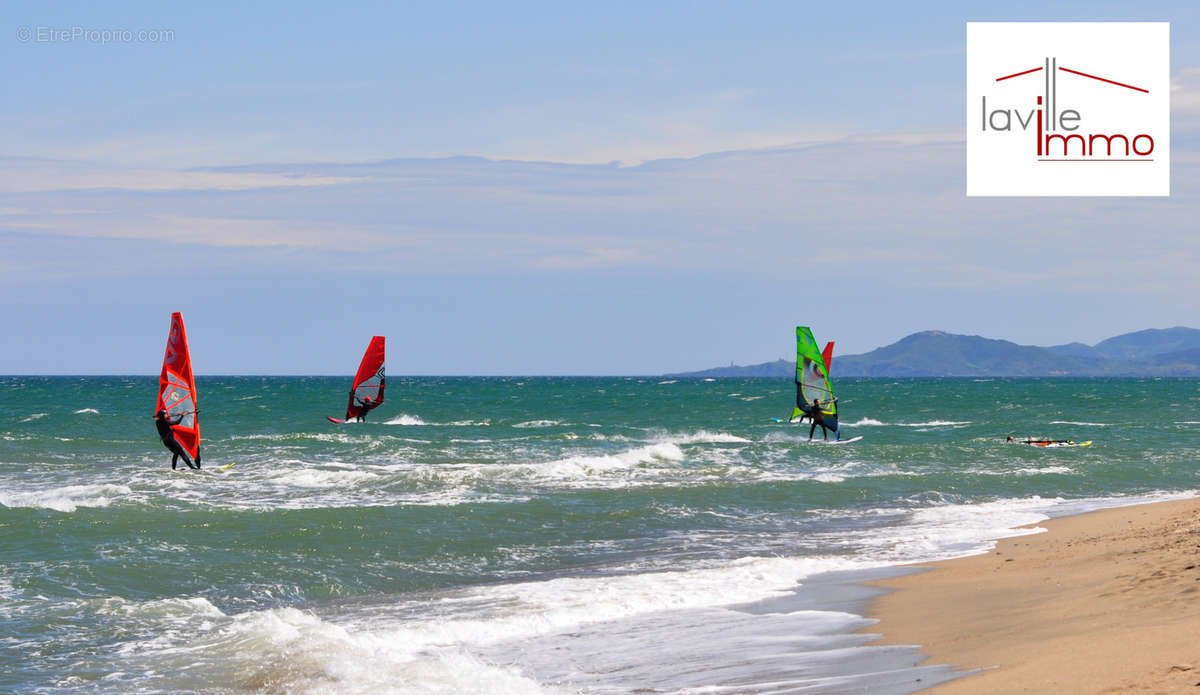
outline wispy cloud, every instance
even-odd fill
[[[186,171],[158,168],[133,168],[88,162],[34,159],[0,159],[0,193],[29,193],[59,191],[114,190],[152,192],[212,190],[232,191],[268,188],[326,186],[347,182],[353,179],[342,177],[308,176],[249,172]]]
[[[311,253],[277,256],[272,262],[285,266],[449,273],[638,269],[668,272],[747,271],[821,278],[934,289],[1043,287],[1048,291],[1101,292],[1114,281],[1151,293],[1200,292],[1197,250],[1178,247],[1199,210],[1191,199],[971,199],[964,193],[964,144],[958,131],[840,139],[653,161],[631,167],[489,160],[478,158],[382,161],[359,164],[282,164],[183,172],[97,168],[45,162],[7,168],[0,179],[11,188],[0,228],[48,238],[146,240],[222,249],[292,249]],[[1196,153],[1177,154],[1176,188],[1197,184]],[[24,191],[18,187],[18,172],[31,172]],[[1131,243],[1129,229],[1140,229],[1136,243]]]

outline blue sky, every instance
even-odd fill
[[[1183,3],[1014,3],[1004,7],[945,2],[851,6],[787,3],[280,4],[6,3],[0,57],[5,67],[0,133],[0,373],[156,373],[172,311],[184,312],[198,373],[350,373],[371,334],[389,336],[389,372],[399,374],[648,374],[768,360],[792,354],[795,324],[806,324],[845,354],[867,351],[918,330],[938,329],[1047,345],[1173,325],[1200,326],[1200,240],[1194,231],[1200,76],[1196,7]],[[1170,199],[966,199],[962,113],[966,20],[1168,20],[1172,22],[1173,193]],[[157,32],[158,40],[38,40],[77,27],[86,32]]]

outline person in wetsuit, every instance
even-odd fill
[[[360,413],[354,418],[358,422],[365,422],[365,417],[368,412],[378,406],[380,403],[369,396],[360,399],[355,398],[355,402],[361,407]]]
[[[832,427],[826,422],[824,413],[822,411],[819,399],[814,399],[811,405],[803,401],[798,391],[797,396],[796,407],[803,412],[799,419],[802,421],[807,418],[811,420],[809,439],[811,440],[817,426],[821,426],[823,434],[823,439],[827,440],[827,432],[832,428],[840,441],[840,429],[835,423]],[[834,398],[832,403],[836,403],[838,399]]]
[[[200,469],[200,462],[199,455],[194,465],[188,454],[176,439],[172,426],[181,423],[185,413],[181,413],[171,418],[165,409],[160,409],[155,416],[155,422],[158,433],[164,445],[172,454],[172,470],[177,469],[177,462],[181,457],[190,469]]]
[[[811,420],[809,439],[811,440],[817,426],[822,427],[823,440],[827,440],[827,435],[829,428],[825,421],[825,417],[821,409],[820,403],[819,399],[814,399],[813,403],[805,409],[807,415]],[[840,436],[840,433],[835,428],[835,432]],[[835,404],[837,399],[832,400]]]

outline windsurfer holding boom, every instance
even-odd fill
[[[171,418],[165,409],[159,409],[155,417],[155,422],[158,433],[164,445],[172,454],[172,470],[177,469],[177,461],[181,456],[189,468],[196,469],[200,468],[199,456],[194,464],[175,436],[172,426],[180,423],[186,413],[181,413]]]
[[[807,415],[811,420],[809,439],[812,439],[815,429],[818,425],[822,428],[823,440],[827,440],[828,427],[825,422],[819,399],[814,398],[813,403],[808,407],[804,409]],[[837,400],[835,397],[832,402],[836,404]]]
[[[355,402],[360,406],[361,410],[355,419],[359,422],[365,422],[366,414],[371,410],[380,405],[380,401],[372,399],[370,396],[366,396],[361,399],[356,398]]]

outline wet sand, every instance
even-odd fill
[[[920,644],[928,665],[948,664],[960,671],[975,672],[928,690],[939,695],[965,693],[1200,693],[1200,500],[1190,499],[1105,510],[1041,523],[1044,533],[1001,540],[988,554],[931,564],[929,571],[871,583],[892,591],[873,600],[868,615],[881,621],[865,631],[884,634],[876,644]]]

